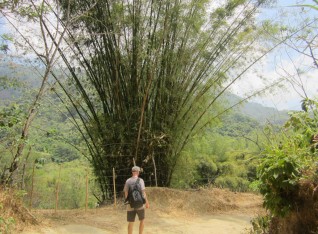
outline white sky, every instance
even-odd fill
[[[304,90],[303,91],[301,86],[293,85],[288,82],[283,82],[279,84],[281,85],[267,91],[259,97],[252,98],[251,101],[260,103],[265,106],[275,107],[279,110],[300,110],[300,103],[305,94],[310,98],[317,97],[318,91],[318,69],[308,71],[298,76],[293,63],[286,59],[276,63],[276,69],[274,70],[268,66],[271,62],[267,60],[265,63],[264,67],[258,66],[257,68],[253,69],[246,73],[243,79],[235,84],[231,89],[233,93],[243,97],[251,94],[251,91],[260,90],[269,84],[276,81],[282,77],[292,79],[298,83],[302,82]],[[294,62],[301,67],[307,67],[304,65],[312,63],[311,59],[302,57],[296,58]]]
[[[318,69],[308,69],[308,67],[313,65],[313,60],[308,57],[302,56],[288,48],[284,47],[268,56],[262,61],[262,65],[258,65],[248,72],[241,81],[237,82],[232,88],[233,93],[243,97],[247,96],[253,91],[261,89],[270,83],[282,77],[287,77],[295,79],[298,82],[302,82],[305,92],[298,86],[293,86],[287,82],[282,83],[283,86],[268,91],[260,97],[256,97],[250,100],[252,101],[260,103],[266,106],[274,107],[280,110],[300,110],[301,101],[305,94],[306,93],[309,98],[317,97],[318,91]],[[277,7],[270,9],[263,9],[259,16],[262,19],[280,19],[280,15],[284,12],[286,19],[285,23],[292,24],[297,21],[299,16],[297,13],[302,8],[290,6],[300,4],[310,4],[314,5],[314,2],[310,0],[277,0]],[[318,16],[318,11],[310,10],[309,15],[313,17]],[[297,68],[306,71],[299,76],[297,76]],[[290,57],[287,56],[289,53]]]

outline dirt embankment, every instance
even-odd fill
[[[215,233],[220,234],[225,233],[238,234],[244,232],[251,226],[249,222],[251,218],[264,213],[262,206],[262,197],[251,193],[234,193],[227,190],[215,189],[204,189],[188,191],[164,188],[147,188],[147,194],[150,201],[150,209],[146,209],[146,219],[145,234],[190,233],[211,234]],[[30,225],[24,228],[19,233],[30,234],[53,234],[62,233],[66,234],[75,233],[126,233],[126,211],[122,201],[119,201],[115,208],[114,205],[86,211],[84,210],[60,210],[56,212],[49,210],[35,210],[31,212],[39,221],[41,225]],[[134,233],[138,233],[138,226],[136,222]]]
[[[212,214],[216,214],[228,212],[240,214],[247,214],[249,215],[262,210],[262,203],[263,201],[261,196],[250,193],[244,193],[232,192],[228,190],[214,188],[212,189],[185,190],[181,190],[162,188],[151,188],[147,193],[151,201],[158,209],[162,209],[166,212],[173,212],[177,211],[183,213],[190,213],[194,215]]]

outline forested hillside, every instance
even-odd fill
[[[289,116],[288,117],[288,112],[289,110],[280,111],[275,108],[271,107],[267,107],[255,102],[249,102],[247,101],[236,107],[235,108],[236,111],[255,120],[261,124],[271,123],[274,124],[283,125],[287,120]],[[242,100],[241,98],[233,94],[228,93],[227,98],[229,105],[234,105]]]

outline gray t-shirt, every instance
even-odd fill
[[[126,181],[124,188],[124,192],[127,192],[128,194],[129,187],[130,185],[134,185],[139,177],[135,176],[136,177],[131,177],[128,179]],[[142,178],[140,178],[139,183],[141,187],[142,192],[143,191],[145,190],[145,186],[144,181]],[[127,208],[128,212],[130,210],[135,210],[129,206],[131,205],[128,205]],[[142,210],[145,207],[141,207]]]

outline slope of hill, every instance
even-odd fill
[[[266,107],[258,103],[252,102],[243,102],[243,103],[235,107],[236,111],[253,119],[262,124],[269,122],[273,124],[281,125],[285,123],[289,116],[288,115],[288,110],[282,111],[280,111],[274,108],[270,107]],[[228,93],[226,98],[229,104],[229,105],[233,105],[242,101],[242,100],[243,99],[236,95],[229,93]]]

